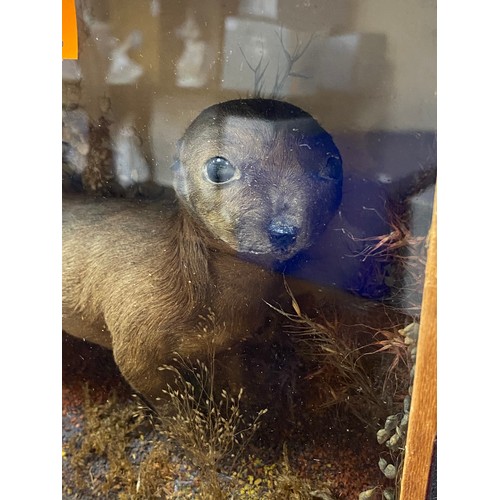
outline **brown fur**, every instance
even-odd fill
[[[328,158],[338,153],[329,135],[308,115],[297,108],[272,101],[243,99],[208,108],[190,127],[179,145],[179,160],[175,168],[178,199],[158,202],[114,200],[89,200],[76,197],[63,200],[63,329],[73,335],[112,349],[120,370],[133,387],[150,399],[158,397],[166,384],[159,366],[171,360],[174,352],[186,357],[203,358],[211,342],[219,352],[227,349],[265,327],[270,310],[264,301],[274,302],[282,287],[282,277],[270,269],[274,264],[285,261],[309,246],[339,204],[339,179],[320,176]],[[202,171],[208,159],[222,155],[239,169],[235,180],[221,186],[208,182]],[[296,240],[285,248],[275,249],[269,242],[269,220],[299,227]],[[277,115],[266,116],[267,109],[277,105]]]

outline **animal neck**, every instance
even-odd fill
[[[187,252],[197,252],[202,251],[208,259],[210,252],[222,252],[226,254],[235,256],[236,252],[220,239],[216,238],[204,225],[180,199],[178,207],[179,212],[177,217],[180,232],[178,234],[182,236],[179,242],[180,248]]]
[[[197,303],[205,297],[206,293],[207,284],[210,280],[208,263],[209,257],[209,251],[207,243],[207,237],[204,228],[188,213],[184,207],[180,204],[176,223],[177,227],[173,229],[175,235],[177,240],[175,250],[177,254],[174,261],[178,263],[177,275],[187,289],[190,303]]]
[[[217,278],[213,265],[215,254],[235,254],[224,242],[213,237],[203,224],[194,217],[186,206],[179,199],[177,215],[175,219],[177,227],[173,229],[177,239],[175,251],[174,262],[180,263],[176,279],[176,285],[184,289],[187,301],[185,305],[191,309],[209,301],[210,295],[209,289]]]

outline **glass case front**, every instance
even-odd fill
[[[76,0],[78,58],[62,60],[63,348],[63,498],[112,495],[121,498],[300,498],[335,499],[399,498],[415,371],[429,230],[433,212],[436,172],[436,4],[432,1],[269,0],[191,1]]]

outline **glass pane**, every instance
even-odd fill
[[[431,222],[436,174],[436,4],[432,1],[269,0],[189,1],[77,0],[79,59],[63,61],[62,101],[63,279],[63,491],[65,498],[113,494],[144,498],[382,498],[398,498],[411,398],[426,257],[426,239]]]

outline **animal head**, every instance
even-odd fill
[[[217,104],[204,110],[187,129],[178,146],[178,159],[174,167],[175,188],[181,200],[191,213],[206,226],[213,236],[223,241],[234,250],[253,260],[269,263],[284,262],[310,246],[337,209],[341,199],[343,173],[341,156],[332,138],[311,115],[291,104],[271,99],[240,99]]]

